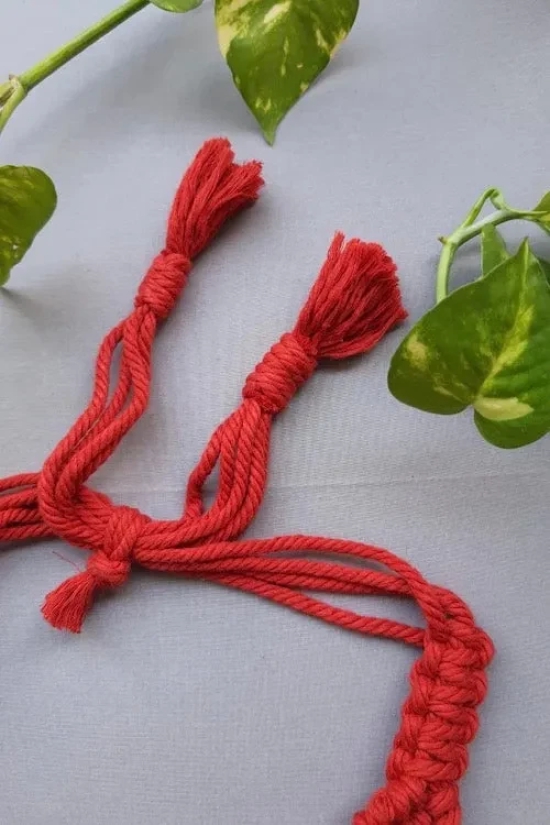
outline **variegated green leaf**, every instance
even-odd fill
[[[335,51],[349,33],[357,13],[359,0],[223,0],[215,0],[216,19],[220,48],[231,70],[235,84],[258,121],[268,142],[273,142],[278,125],[289,110],[328,64]]]
[[[510,256],[503,238],[493,225],[489,223],[482,231],[482,274],[485,276],[497,266],[505,261]]]
[[[457,290],[426,314],[406,337],[392,359],[388,380],[391,392],[404,403],[433,413],[446,414],[458,413],[471,405],[475,411],[475,421],[483,436],[497,446],[509,448],[522,446],[538,439],[550,430],[550,286],[526,240],[514,256],[510,257],[481,279]]]
[[[204,0],[150,0],[153,4],[162,9],[170,12],[183,13],[194,9],[201,5]]]
[[[23,257],[31,245],[36,235],[47,222],[55,210],[57,200],[55,188],[50,178],[42,171],[36,168],[30,167],[2,166],[0,170],[0,286],[6,283],[10,275],[11,270]]]

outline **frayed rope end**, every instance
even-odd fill
[[[296,330],[315,344],[320,358],[340,359],[366,352],[376,345],[389,330],[408,316],[402,304],[395,263],[380,245],[355,239],[346,242],[343,235],[339,232],[333,240],[326,260],[299,317]]]
[[[75,633],[80,633],[85,618],[92,605],[95,594],[98,588],[97,579],[86,570],[68,579],[47,595],[42,608],[42,613],[45,619],[56,629],[65,630]]]

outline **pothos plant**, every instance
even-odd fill
[[[336,50],[352,29],[360,0],[214,0],[214,15],[220,49],[231,71],[236,86],[257,120],[268,142],[273,143],[278,124],[328,64]],[[20,261],[39,232],[52,216],[56,206],[56,188],[46,173],[33,167],[0,166],[0,287],[8,280],[12,267]],[[129,0],[40,62],[21,74],[12,76],[0,86],[0,133],[16,109],[31,91],[62,66],[141,10],[152,5],[169,12],[184,13],[197,8],[204,0]]]
[[[500,190],[490,189],[481,196],[460,226],[449,236],[441,238],[442,248],[436,280],[436,304],[413,328],[402,342],[392,360],[388,378],[389,388],[397,399],[418,409],[437,414],[452,415],[471,407],[478,430],[487,441],[501,448],[516,448],[536,441],[550,431],[550,262],[535,255],[527,239],[514,251],[510,252],[496,226],[517,219],[533,222],[550,235],[550,192],[546,193],[532,210],[515,210],[507,204]],[[481,236],[481,271],[475,281],[448,294],[451,265],[458,249],[477,236]],[[494,212],[480,218],[484,205],[489,202],[496,208]]]

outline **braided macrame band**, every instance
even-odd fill
[[[105,337],[97,355],[94,388],[89,405],[37,473],[24,474],[0,481],[0,542],[57,537],[90,552],[85,570],[65,582],[46,597],[42,613],[54,627],[78,632],[98,592],[123,586],[133,565],[207,580],[246,591],[354,632],[404,641],[423,650],[410,676],[411,690],[386,768],[386,783],[353,818],[353,825],[458,825],[462,821],[458,784],[467,767],[467,747],[479,728],[477,710],[487,691],[485,671],[494,653],[491,640],[476,624],[467,606],[454,593],[427,582],[415,569],[386,550],[350,541],[297,535],[245,540],[239,538],[256,514],[265,492],[271,423],[323,359],[341,359],[367,351],[404,317],[394,264],[380,246],[337,236],[293,330],[282,336],[246,380],[241,405],[216,429],[188,482],[183,517],[172,521],[156,521],[130,507],[117,505],[85,483],[109,457],[148,405],[151,380],[151,350],[159,323],[168,316],[185,286],[193,261],[230,217],[255,201],[263,182],[259,163],[236,164],[229,142],[219,139],[206,142],[182,180],[170,214],[165,248],[154,260],[138,290],[133,311]],[[358,614],[326,603],[310,594],[395,595],[414,599],[426,619],[424,628]],[[205,509],[202,489],[216,467],[219,472],[214,503]],[[111,369],[116,350],[121,352],[115,387],[111,389]],[[357,560],[374,563],[383,569],[357,565]]]

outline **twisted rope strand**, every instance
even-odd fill
[[[271,425],[323,359],[341,359],[368,351],[404,316],[393,262],[380,246],[336,236],[294,328],[279,339],[245,381],[241,404],[214,432],[188,481],[182,517],[158,522],[130,507],[114,505],[108,497],[86,485],[90,477],[110,456],[147,407],[150,393],[153,343],[160,323],[168,316],[185,286],[193,261],[232,215],[255,202],[262,183],[259,163],[236,164],[228,141],[212,140],[200,150],[178,188],[168,223],[165,248],[157,255],[139,287],[132,312],[106,336],[97,354],[92,396],[86,409],[47,459],[40,472],[17,475],[0,482],[0,542],[57,537],[90,552],[86,570],[67,580],[45,598],[42,614],[55,627],[78,632],[99,591],[124,585],[133,565],[198,578],[251,593],[337,626],[363,634],[402,641],[422,650],[410,676],[411,692],[402,710],[401,723],[386,765],[386,783],[353,818],[353,825],[461,825],[461,810],[457,783],[467,769],[467,747],[479,728],[477,710],[487,691],[485,671],[493,654],[492,641],[476,624],[469,609],[454,593],[427,582],[411,565],[383,549],[351,541],[298,535],[246,540],[239,538],[256,514],[265,493]],[[424,616],[425,628],[361,614],[323,601],[312,594],[383,595],[414,600]],[[215,499],[209,508],[204,503],[204,486],[217,468]],[[113,390],[112,365],[120,351],[120,364]]]

